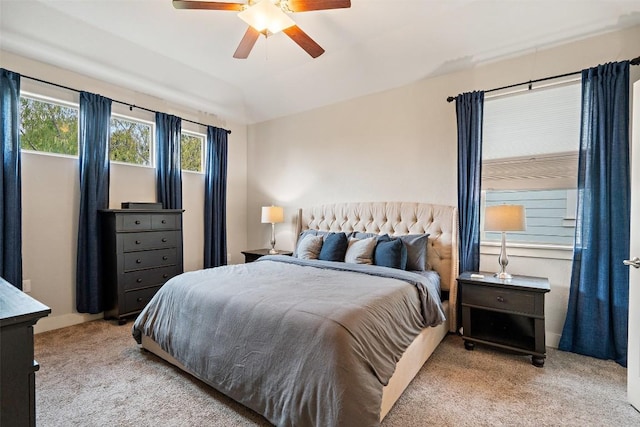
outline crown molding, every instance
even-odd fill
[[[218,121],[227,119],[240,124],[247,124],[251,121],[246,117],[244,101],[240,101],[233,106],[222,105],[204,97],[182,91],[153,80],[148,76],[144,76],[103,63],[97,62],[40,40],[36,40],[12,32],[0,31],[1,38],[0,49],[29,59],[41,62],[75,73],[81,74],[90,78],[137,92],[185,107],[207,115],[215,117]],[[32,76],[46,80],[47,76],[40,74]],[[78,87],[73,88],[80,90],[86,90]]]

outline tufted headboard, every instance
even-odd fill
[[[442,290],[449,291],[449,320],[450,330],[456,326],[456,312],[458,264],[458,216],[456,207],[413,202],[366,202],[362,203],[340,203],[323,205],[299,210],[296,237],[303,231],[309,229],[349,233],[355,231],[381,234],[398,235],[429,233],[429,244],[427,252],[429,267],[440,274]]]

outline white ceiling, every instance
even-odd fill
[[[247,27],[233,11],[175,10],[170,0],[0,0],[0,48],[36,59],[241,123],[255,123],[407,84],[417,80],[475,66],[482,63],[597,34],[640,24],[640,0],[353,0],[351,9],[294,13],[291,18],[327,51],[314,60],[282,33],[258,40],[248,59],[239,61],[232,56]]]

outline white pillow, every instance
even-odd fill
[[[304,259],[317,259],[321,250],[323,242],[323,236],[306,235],[300,242],[297,248],[297,258]]]
[[[359,239],[351,238],[345,255],[345,263],[366,264],[373,264],[373,255],[376,245],[376,237],[369,237],[371,238]]]

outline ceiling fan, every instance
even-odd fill
[[[173,0],[173,8],[180,9],[239,11],[238,16],[249,25],[233,57],[239,59],[246,59],[251,51],[260,34],[267,36],[282,31],[312,57],[315,58],[324,53],[324,49],[294,23],[288,13],[345,8],[351,8],[351,0],[249,0],[245,3],[217,1],[183,0]]]

